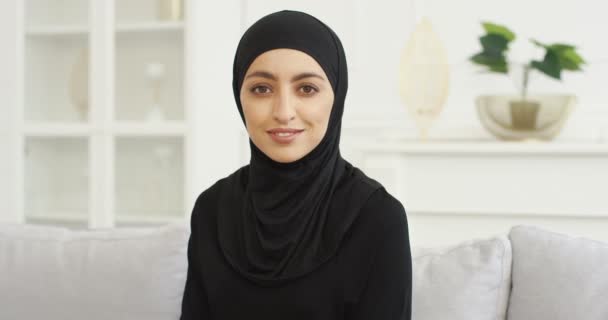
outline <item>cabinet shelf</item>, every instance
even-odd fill
[[[134,137],[141,136],[145,137],[150,136],[181,136],[187,134],[187,127],[185,123],[181,121],[167,121],[163,122],[153,123],[129,122],[121,122],[113,125],[112,132],[116,135]]]
[[[86,224],[89,217],[87,213],[73,212],[49,212],[42,214],[26,214],[27,220],[44,221],[53,221],[68,222],[72,223],[76,222]]]
[[[142,22],[140,23],[121,23],[116,26],[116,32],[121,33],[129,33],[152,32],[170,32],[183,31],[184,27],[183,22]]]
[[[135,122],[129,123],[124,122],[114,124],[111,129],[112,133],[119,136],[138,137],[155,137],[178,136],[182,136],[187,134],[187,124],[180,121],[168,121],[156,123],[139,123]],[[50,123],[29,123],[24,125],[23,134],[28,137],[86,137],[95,132],[102,131],[100,128],[96,128],[89,124]]]
[[[65,25],[63,26],[31,26],[26,29],[26,36],[40,37],[45,36],[51,37],[56,36],[84,36],[88,34],[88,27],[79,25]]]
[[[179,32],[184,30],[184,23],[176,21],[177,22],[148,22],[126,23],[121,23],[117,25],[115,31],[120,34],[125,33],[167,32]],[[43,25],[41,26],[29,26],[26,30],[26,35],[34,37],[43,37],[84,36],[88,34],[89,30],[88,26],[84,25],[67,25],[49,26]]]
[[[44,123],[29,123],[24,125],[23,134],[28,137],[86,137],[90,135],[93,131],[93,127],[89,124],[64,124],[54,123],[50,124]]]

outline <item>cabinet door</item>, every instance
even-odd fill
[[[51,223],[79,227],[83,227],[87,225],[89,209],[89,174],[90,170],[89,161],[89,139],[85,137],[27,137],[25,141],[24,188],[25,197],[24,210],[27,223]]]
[[[86,123],[88,119],[88,86],[89,74],[88,70],[89,32],[88,14],[89,12],[88,1],[74,0],[54,1],[50,0],[42,1],[31,0],[25,2],[24,79],[24,111],[23,118],[27,124],[41,123],[50,124],[73,124]]]
[[[21,98],[14,119],[18,120],[16,156],[19,216],[27,223],[53,224],[81,228],[112,227],[118,225],[136,225],[159,224],[186,218],[188,158],[187,154],[190,130],[185,96],[185,9],[183,0],[92,1],[76,0],[30,0],[21,3],[23,16],[22,66],[18,71],[22,83]]]
[[[30,0],[23,3],[23,32],[22,97],[23,106],[17,106],[20,127],[19,144],[23,153],[17,156],[20,163],[22,183],[16,183],[23,187],[20,199],[25,223],[47,223],[86,227],[90,213],[91,127],[89,112],[89,40],[90,36],[89,11],[89,2],[77,0]]]
[[[114,80],[115,103],[112,111],[111,142],[113,182],[110,186],[116,225],[129,225],[158,224],[176,220],[183,220],[186,215],[186,148],[188,121],[185,104],[185,26],[184,22],[185,10],[183,0],[136,0],[136,1],[115,1],[115,57]]]

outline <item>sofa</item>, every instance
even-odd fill
[[[189,229],[187,224],[175,223],[153,228],[125,228],[94,230],[72,230],[59,227],[28,225],[0,225],[0,319],[92,320],[125,319],[159,320],[178,319],[187,267],[186,253]],[[608,243],[560,234],[533,226],[520,225],[512,228],[508,234],[476,239],[448,246],[431,248],[412,247],[413,269],[413,298],[412,319],[419,320],[503,320],[571,320],[575,319],[608,320]]]

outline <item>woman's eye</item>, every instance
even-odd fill
[[[269,92],[270,91],[268,87],[264,86],[256,86],[251,89],[251,92],[258,94],[265,94]]]
[[[308,85],[304,85],[306,86],[302,86],[301,89],[304,93],[308,95],[311,94],[316,93],[314,92],[318,91],[315,87]]]

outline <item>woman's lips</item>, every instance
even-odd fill
[[[273,140],[274,141],[281,144],[288,144],[290,143],[298,137],[303,131],[302,129],[301,131],[291,132],[271,132],[273,131],[268,132],[268,133]]]

